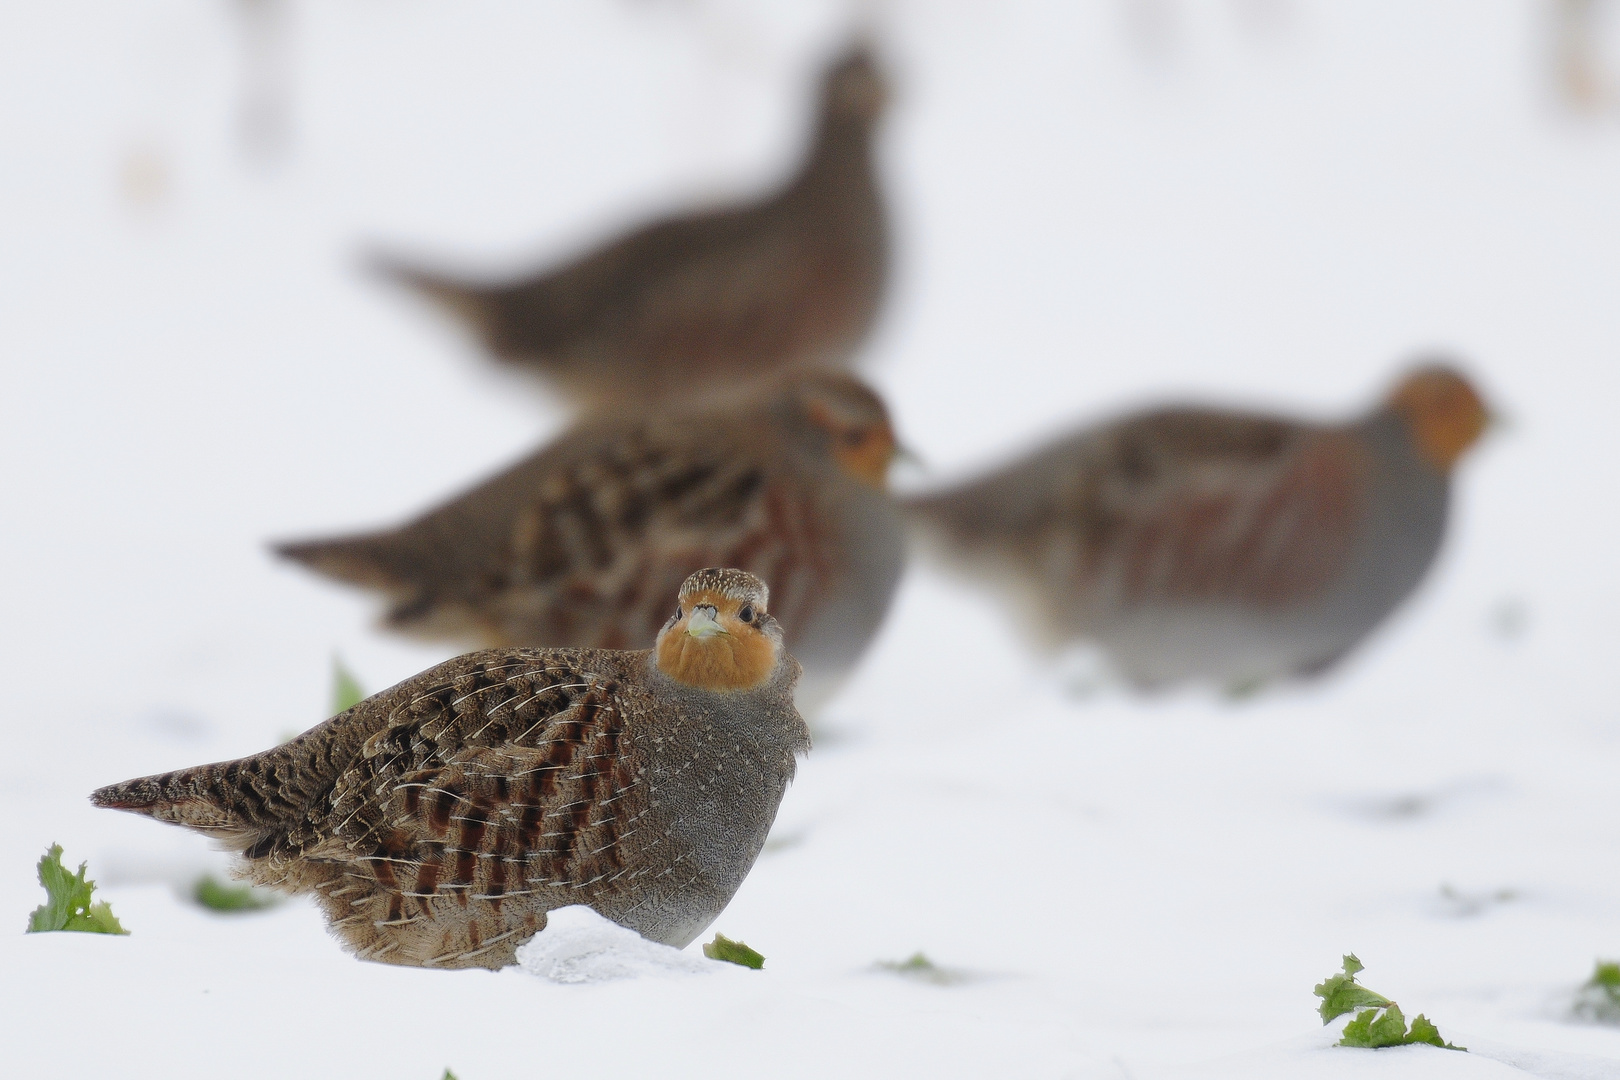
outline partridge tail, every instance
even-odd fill
[[[408,561],[393,541],[394,532],[380,532],[331,539],[277,543],[272,547],[277,555],[302,564],[330,578],[362,587],[392,590],[404,587],[411,577]]]
[[[232,847],[253,848],[273,832],[277,824],[254,799],[246,797],[227,775],[238,762],[228,762],[201,766],[130,780],[97,789],[89,798],[98,807],[128,811],[196,830],[214,837]]]
[[[384,622],[390,628],[431,639],[485,640],[481,627],[468,622],[461,607],[446,603],[442,583],[446,575],[455,575],[455,563],[418,530],[409,529],[332,539],[274,544],[276,554],[302,564],[333,580],[381,592],[389,603]]]
[[[304,819],[311,807],[326,793],[355,753],[355,737],[348,722],[354,714],[346,712],[275,748],[245,758],[197,766],[109,785],[90,794],[94,806],[136,813],[203,832],[252,857],[264,855]]]
[[[366,267],[370,272],[406,287],[430,299],[486,337],[490,335],[497,312],[497,290],[457,280],[416,267],[397,257],[383,252],[370,252],[365,259]]]

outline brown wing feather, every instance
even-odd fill
[[[395,601],[388,618],[391,625],[422,634],[490,645],[540,645],[609,648],[649,648],[682,581],[703,566],[724,565],[747,569],[771,583],[774,611],[787,627],[803,625],[835,562],[834,539],[816,524],[833,516],[817,503],[827,494],[786,467],[743,418],[715,417],[673,424],[652,423],[579,432],[398,531],[346,539],[282,546],[281,553],[342,579],[386,589]]]
[[[543,908],[529,901],[537,893],[606,887],[636,874],[621,842],[639,827],[650,806],[632,733],[618,661],[599,653],[566,653],[502,650],[459,661],[446,679],[418,681],[356,753],[322,804],[251,867],[255,880],[314,890],[337,930],[363,958],[456,966],[508,963],[515,943],[543,927]]]
[[[1096,588],[1107,589],[1118,606],[1224,602],[1260,607],[1286,606],[1322,590],[1343,568],[1350,552],[1363,503],[1368,461],[1348,433],[1264,419],[1188,411],[1154,414],[1121,426],[1104,444],[1108,460],[1088,492],[1089,542],[1082,552],[1080,574]]]

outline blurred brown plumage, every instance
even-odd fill
[[[1210,409],[1172,408],[1137,414],[1081,431],[976,481],[908,502],[907,511],[923,541],[951,563],[1012,593],[1035,637],[1050,646],[1075,639],[1096,642],[1126,676],[1143,687],[1206,679],[1237,688],[1329,668],[1377,626],[1420,582],[1436,554],[1445,529],[1452,466],[1483,430],[1488,416],[1479,397],[1459,373],[1438,365],[1413,371],[1371,414],[1347,424],[1322,424]]]
[[[649,400],[793,368],[845,366],[875,320],[887,272],[888,252],[885,218],[872,161],[872,135],[886,96],[877,62],[865,48],[853,48],[834,63],[823,78],[814,140],[800,170],[777,193],[757,202],[652,223],[556,269],[513,281],[475,282],[419,268],[393,256],[376,258],[379,270],[425,294],[468,323],[495,357],[539,372],[584,402]]]
[[[883,402],[852,376],[830,372],[795,375],[767,387],[652,408],[646,416],[599,416],[582,421],[546,448],[401,528],[351,537],[279,545],[277,552],[338,580],[382,590],[393,602],[385,620],[391,628],[470,645],[551,645],[632,649],[650,644],[666,613],[666,598],[688,574],[705,565],[736,565],[771,582],[794,654],[806,665],[806,705],[832,690],[857,660],[885,614],[904,560],[903,526],[884,481],[896,444]]]

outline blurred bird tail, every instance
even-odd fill
[[[435,571],[434,557],[421,551],[392,531],[336,539],[275,544],[272,549],[281,557],[296,561],[333,580],[382,592],[390,605],[384,622],[392,629],[415,634],[431,640],[445,638],[464,640],[481,634],[461,617],[438,610],[441,598],[431,583]]]
[[[379,251],[371,251],[364,256],[364,265],[369,272],[404,286],[436,302],[455,316],[470,324],[481,333],[487,333],[492,313],[492,306],[487,289],[423,270],[394,255]]]
[[[387,532],[326,540],[279,543],[272,546],[277,555],[300,563],[328,577],[358,586],[389,590],[397,589],[403,585],[406,576],[391,553]]]

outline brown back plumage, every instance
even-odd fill
[[[332,577],[385,591],[392,599],[388,625],[424,635],[483,645],[559,645],[612,648],[649,646],[668,613],[669,599],[687,575],[704,566],[738,566],[771,583],[775,611],[796,633],[813,634],[821,617],[840,618],[832,595],[841,588],[859,592],[880,614],[899,574],[900,522],[886,495],[852,472],[866,460],[840,457],[852,445],[864,456],[875,441],[893,449],[882,401],[850,376],[827,373],[794,377],[762,394],[661,408],[643,417],[587,419],[544,450],[397,530],[279,546],[278,552]],[[879,558],[886,543],[895,550],[892,561]]]
[[[1073,631],[1062,627],[1092,600],[1124,606],[1223,601],[1264,606],[1287,604],[1323,587],[1344,564],[1360,504],[1365,465],[1339,436],[1270,418],[1180,409],[1148,413],[1063,443],[957,489],[911,503],[913,517],[935,520],[949,547],[970,558],[975,551],[1013,560],[1060,592],[1050,602],[1063,612],[1052,632],[1061,639]]]
[[[871,135],[884,101],[883,80],[869,51],[856,47],[832,64],[824,78],[814,142],[801,169],[779,192],[757,203],[677,217],[648,225],[556,269],[510,282],[484,283],[460,280],[384,256],[374,261],[378,270],[436,300],[471,326],[497,358],[536,369],[581,398],[597,402],[665,397],[792,367],[845,364],[875,319],[888,262],[884,215],[871,160]]]

